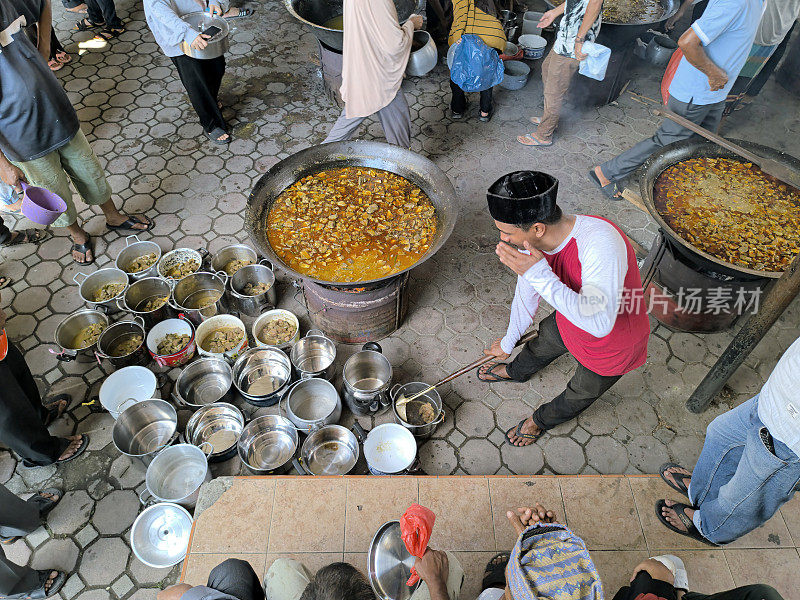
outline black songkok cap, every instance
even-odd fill
[[[558,185],[558,180],[552,176],[543,172],[535,171],[516,171],[503,176],[490,186],[487,195],[489,211],[493,219],[503,223],[515,225],[537,222],[541,222],[553,214],[556,204]]]

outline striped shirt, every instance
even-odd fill
[[[474,0],[453,0],[453,21],[448,40],[449,46],[455,44],[464,33],[477,35],[485,44],[502,52],[505,50],[506,40],[503,28],[499,20],[474,6]]]

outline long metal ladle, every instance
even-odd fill
[[[462,375],[495,359],[497,357],[489,356],[485,356],[460,369],[428,387],[423,390],[408,397],[402,396],[398,399],[395,405],[398,408],[442,385]],[[521,338],[514,347],[518,347],[537,337],[539,331],[532,331]]]

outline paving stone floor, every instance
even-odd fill
[[[165,251],[175,247],[206,247],[212,251],[232,242],[246,240],[241,217],[249,191],[267,169],[290,154],[322,140],[339,111],[323,96],[314,38],[294,22],[277,0],[258,2],[255,18],[236,22],[221,96],[236,139],[226,150],[206,142],[170,61],[161,54],[146,27],[139,3],[121,0],[116,3],[129,28],[105,50],[88,49],[78,54],[77,44],[91,36],[71,30],[76,17],[54,4],[57,32],[75,59],[57,73],[81,117],[83,129],[106,168],[116,201],[128,212],[143,211],[156,218],[156,229],[143,237],[157,241]],[[560,178],[560,203],[567,211],[607,215],[648,248],[657,231],[649,217],[627,203],[606,201],[585,178],[588,167],[651,134],[659,121],[627,94],[613,105],[580,111],[568,107],[554,147],[548,150],[522,148],[514,137],[528,129],[527,118],[541,109],[541,83],[537,66],[526,88],[519,92],[496,91],[497,113],[490,124],[479,123],[473,114],[460,123],[445,117],[449,93],[446,70],[440,65],[428,77],[403,82],[413,118],[413,149],[431,158],[454,182],[461,204],[460,219],[450,240],[438,254],[411,274],[412,305],[405,325],[382,343],[400,381],[433,381],[478,357],[484,346],[504,332],[515,279],[493,255],[497,235],[485,210],[485,188],[500,175],[512,169],[538,168]],[[704,429],[712,418],[757,392],[779,356],[799,334],[800,304],[796,300],[733,378],[722,400],[700,416],[686,411],[684,401],[729,342],[730,334],[698,335],[675,333],[654,323],[647,365],[628,375],[575,422],[558,427],[533,446],[521,450],[503,443],[503,431],[562,390],[575,364],[565,356],[526,384],[482,385],[470,374],[442,388],[448,418],[420,451],[422,466],[431,474],[535,474],[652,473],[667,459],[692,464],[701,449]],[[56,326],[65,315],[80,307],[74,274],[110,265],[125,242],[122,236],[104,231],[102,215],[85,207],[80,212],[96,242],[97,265],[82,269],[67,256],[68,239],[60,234],[38,247],[22,246],[3,251],[0,272],[16,282],[1,294],[10,336],[21,348],[44,393],[70,392],[76,400],[71,411],[51,427],[55,434],[89,433],[93,441],[86,456],[61,468],[22,469],[10,452],[0,450],[0,482],[19,493],[55,484],[69,491],[44,527],[6,550],[13,560],[73,571],[62,598],[140,600],[154,594],[136,589],[158,587],[175,580],[177,569],[149,570],[131,556],[127,532],[139,509],[136,494],[143,489],[144,469],[118,454],[111,441],[112,417],[90,403],[110,367],[91,362],[58,363],[50,352]],[[800,117],[797,100],[771,82],[753,107],[734,115],[724,126],[726,135],[749,139],[800,155]],[[660,73],[643,65],[634,65],[637,75],[629,89],[656,98]],[[281,306],[302,312],[291,283],[282,277],[278,287]],[[238,474],[241,466],[235,459],[214,468],[215,474]],[[177,371],[160,371],[163,398],[167,396]],[[379,124],[370,122],[363,137],[382,140]],[[357,348],[340,345],[338,365]],[[383,416],[362,421],[367,426],[389,419]],[[8,225],[27,226],[11,217]]]

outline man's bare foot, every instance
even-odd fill
[[[85,253],[75,249],[72,250],[72,254],[73,260],[79,264],[87,264],[92,262],[94,258],[92,249],[88,247]],[[90,238],[89,234],[81,229],[80,232],[73,233],[71,236],[74,244],[79,245],[87,244]]]
[[[668,522],[680,531],[688,533],[688,529],[680,519],[677,514],[676,510],[671,507],[678,503],[671,500],[665,500],[666,507],[662,508],[662,515]],[[696,509],[686,509],[685,512],[686,516],[692,519]]]
[[[692,473],[683,467],[676,466],[674,467],[669,467],[663,471],[663,477],[677,487],[685,486],[688,490],[691,480]],[[674,474],[681,474],[686,475],[689,477],[679,478],[675,478]]]
[[[82,444],[83,438],[80,434],[76,436],[69,436],[64,439],[70,440],[70,443],[60,456],[59,455],[58,461],[63,461],[74,457],[80,448]]]
[[[44,590],[47,595],[49,595],[57,577],[59,576],[59,571],[54,570],[50,572],[44,586]]]
[[[74,7],[70,8],[66,8],[67,11],[75,13],[87,13],[87,5],[84,3]]]
[[[131,228],[135,230],[147,230],[150,226],[150,222],[149,218],[142,214],[127,215],[122,213],[116,212],[116,214],[106,215],[106,224],[113,227],[117,227],[125,223],[128,219],[132,219],[134,222]]]
[[[523,447],[535,443],[535,440],[515,435],[516,428],[511,428],[506,434],[509,442],[513,445],[519,447]],[[527,434],[533,436],[538,436],[543,433],[543,430],[537,426],[530,416],[524,423],[520,429],[520,433]]]
[[[600,166],[599,165],[593,168],[596,175],[602,186],[610,185],[611,181],[604,175]]]

